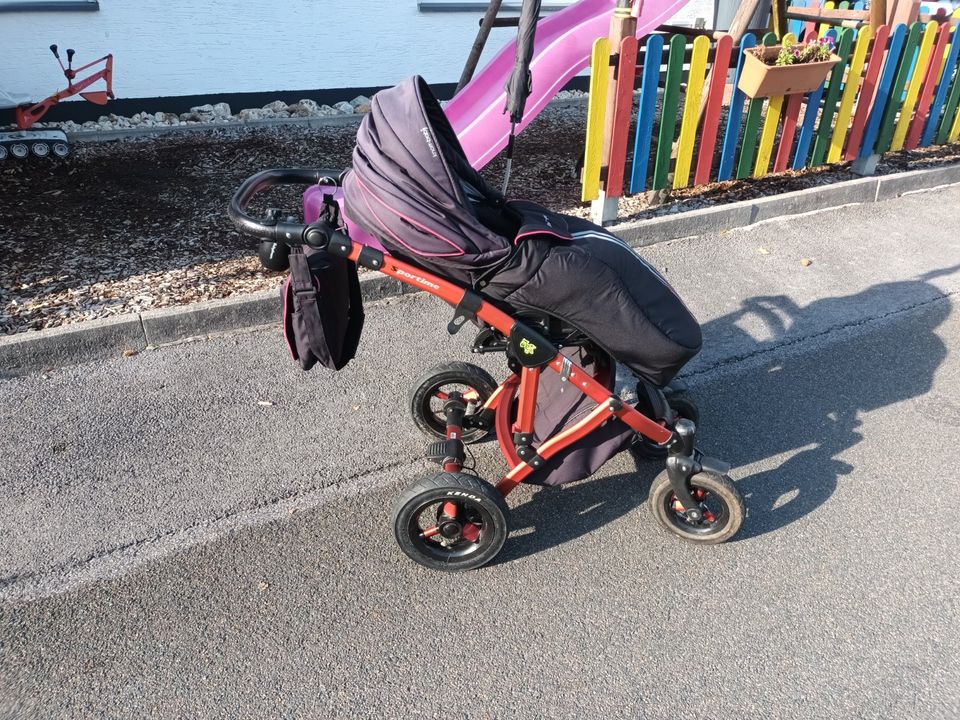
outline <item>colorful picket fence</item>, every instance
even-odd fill
[[[747,33],[735,47],[729,36],[714,42],[704,36],[690,43],[685,36],[650,35],[640,43],[629,37],[621,48],[611,48],[606,37],[597,41],[594,50],[582,194],[583,201],[597,200],[602,189],[606,197],[744,178],[879,155],[891,151],[955,142],[960,134],[960,52],[952,22],[840,29],[792,20],[789,40],[831,35],[841,60],[818,89],[806,95],[750,99],[736,88],[745,50],[759,43],[780,44],[773,32],[759,39]],[[616,93],[613,128],[608,143],[603,139],[607,93]],[[615,87],[606,88],[611,51],[620,62]],[[863,3],[840,2],[836,7],[859,9]]]

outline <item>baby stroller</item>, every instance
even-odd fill
[[[411,389],[410,408],[414,423],[432,439],[425,453],[442,471],[412,485],[398,500],[392,514],[396,541],[409,558],[432,569],[452,571],[476,568],[490,561],[502,548],[509,531],[507,495],[521,482],[555,485],[587,477],[611,456],[629,447],[643,456],[665,459],[666,468],[652,483],[648,499],[653,516],[670,532],[696,543],[720,543],[739,532],[745,513],[742,497],[727,475],[730,466],[696,449],[696,405],[668,385],[682,366],[700,350],[700,326],[664,278],[618,238],[587,221],[554,213],[532,203],[505,199],[470,166],[438,102],[423,79],[416,77],[377,94],[359,129],[352,169],[342,172],[313,169],[269,169],[246,180],[231,201],[230,215],[242,231],[262,238],[261,257],[268,265],[289,255],[291,275],[284,288],[285,332],[293,356],[307,369],[315,361],[339,369],[354,355],[363,321],[355,265],[381,272],[436,296],[455,308],[447,330],[453,335],[470,322],[479,328],[471,350],[504,355],[511,374],[500,384],[479,366],[458,362],[436,367]],[[253,196],[278,183],[307,184],[303,225],[274,211],[257,220],[245,212]],[[494,432],[509,470],[493,484],[464,471],[465,445],[478,441]],[[613,388],[618,363],[637,377],[637,401],[625,401]]]

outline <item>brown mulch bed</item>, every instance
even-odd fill
[[[254,242],[234,231],[224,212],[231,193],[244,178],[264,168],[291,165],[339,168],[349,164],[356,126],[318,128],[278,127],[267,129],[233,128],[165,134],[154,137],[79,145],[68,160],[36,159],[0,164],[0,332],[9,334],[148,309],[194,302],[277,287],[282,276],[262,269],[254,256]],[[583,142],[585,109],[580,105],[551,107],[519,138],[511,193],[565,212],[588,217],[589,208],[580,203],[577,161]],[[621,219],[652,216],[796,190],[854,177],[844,165],[711,185],[673,192],[654,208],[645,194],[620,199]],[[878,172],[890,173],[960,160],[960,147],[952,146],[887,156]],[[296,191],[278,191],[268,197],[269,204],[293,210],[301,203]],[[499,157],[485,171],[498,183],[504,165]]]

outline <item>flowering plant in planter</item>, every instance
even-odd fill
[[[776,96],[810,92],[820,86],[840,58],[834,54],[834,44],[832,38],[827,37],[803,43],[785,43],[780,46],[757,46],[744,51],[744,63],[737,87],[751,98]]]
[[[749,51],[768,64],[782,66],[828,61],[835,48],[834,40],[830,36],[817,39],[811,38],[807,43],[792,43],[788,41],[782,44],[772,63],[765,57],[764,46],[754,47]]]

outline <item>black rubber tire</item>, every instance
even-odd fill
[[[699,427],[699,410],[696,404],[690,396],[684,393],[675,393],[666,397],[670,406],[679,417],[691,420]],[[644,437],[639,437],[632,447],[635,455],[645,459],[664,459],[667,455],[667,449]]]
[[[395,538],[402,551],[415,562],[433,570],[452,572],[476,569],[492,560],[502,548],[509,532],[509,509],[504,499],[492,485],[475,476],[463,473],[443,472],[433,477],[422,479],[407,489],[396,501],[392,515]],[[478,540],[474,542],[462,539],[447,547],[439,541],[417,537],[420,516],[428,507],[447,501],[457,502],[463,512],[480,521],[481,528]]]
[[[411,387],[408,406],[415,425],[426,435],[442,439],[446,437],[445,421],[429,408],[435,392],[445,385],[462,385],[474,389],[479,394],[479,401],[475,404],[477,408],[483,405],[499,385],[487,371],[473,364],[460,362],[450,362],[433,367],[426,373]],[[473,420],[482,422],[483,427],[464,429],[461,440],[466,444],[477,442],[486,437],[492,428],[493,420],[493,412],[480,413],[478,409],[472,412],[468,406],[468,414]]]
[[[723,509],[712,523],[705,521],[696,526],[692,525],[671,507],[676,498],[666,472],[664,471],[654,479],[649,492],[649,503],[651,511],[659,523],[668,531],[686,540],[699,544],[718,544],[729,540],[741,529],[745,516],[745,507],[742,495],[728,476],[707,472],[701,472],[691,477],[689,483],[692,491],[699,489],[706,492],[710,501]]]

